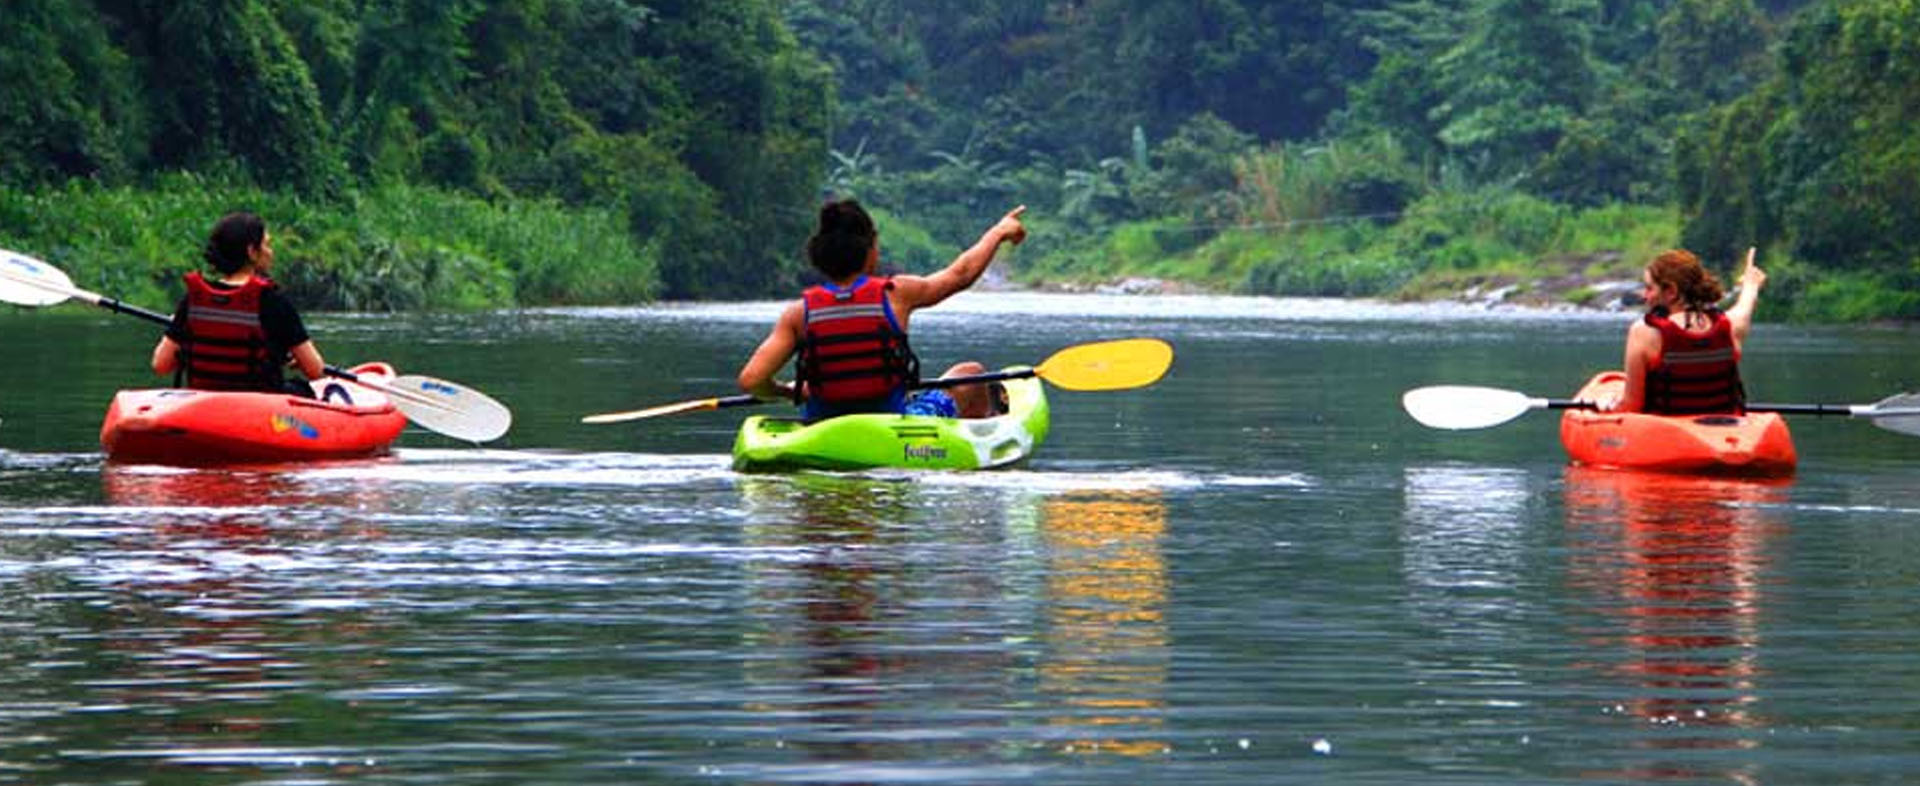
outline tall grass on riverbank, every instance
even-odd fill
[[[1510,281],[1570,277],[1636,277],[1638,263],[1676,242],[1677,218],[1665,207],[1615,205],[1579,210],[1511,191],[1430,191],[1394,215],[1342,216],[1322,213],[1300,221],[1264,221],[1215,226],[1191,226],[1163,220],[1120,225],[1095,243],[1063,244],[1029,267],[1025,277],[1038,283],[1148,275],[1197,284],[1216,290],[1265,295],[1420,298],[1442,296],[1494,279]]]
[[[1345,219],[1330,215],[1304,221],[1201,227],[1163,219],[1120,224],[1098,238],[1056,240],[1033,244],[1044,252],[1013,272],[1020,280],[1040,285],[1101,283],[1128,277],[1149,277],[1188,283],[1223,292],[1283,296],[1381,297],[1414,300],[1454,297],[1466,291],[1504,289],[1532,304],[1595,305],[1596,283],[1636,280],[1647,259],[1679,244],[1680,218],[1671,207],[1615,204],[1579,210],[1510,190],[1428,191],[1388,223],[1374,216]],[[1763,313],[1767,319],[1855,322],[1894,318],[1920,311],[1920,295],[1891,275],[1814,270],[1774,248],[1761,249],[1761,262],[1770,274]],[[1707,260],[1710,267],[1732,285],[1738,260]],[[1037,239],[1050,229],[1043,218],[1035,221]]]
[[[170,306],[180,294],[179,276],[201,266],[200,250],[214,221],[227,211],[249,210],[263,215],[274,235],[277,255],[274,276],[304,309],[369,311],[452,310],[538,305],[631,303],[651,299],[658,286],[658,252],[635,244],[616,211],[565,207],[549,201],[487,201],[425,187],[399,185],[371,187],[338,201],[317,201],[191,175],[174,175],[142,188],[97,186],[81,182],[30,193],[0,189],[0,246],[40,257],[66,270],[81,287],[156,308]]]

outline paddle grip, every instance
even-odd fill
[[[1545,408],[1558,410],[1563,409],[1579,409],[1588,410],[1597,409],[1595,402],[1572,399],[1545,399]]]

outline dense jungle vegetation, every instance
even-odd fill
[[[1419,296],[1488,281],[1630,278],[1653,249],[1684,244],[1723,271],[1751,244],[1772,273],[1766,315],[1845,320],[1920,317],[1920,30],[1920,2],[1888,0],[711,0],[9,0],[0,30],[0,246],[43,256],[89,287],[160,303],[220,212],[247,207],[267,216],[281,242],[280,277],[309,308],[414,309],[781,295],[803,275],[799,249],[822,194],[856,195],[879,212],[886,258],[912,271],[941,264],[1010,205],[1027,203],[1034,236],[1005,269],[1033,284],[1150,275],[1247,293]]]

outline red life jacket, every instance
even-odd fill
[[[189,337],[181,344],[185,360],[181,366],[187,387],[208,390],[278,390],[277,368],[273,365],[268,340],[260,318],[261,296],[275,284],[263,277],[254,276],[241,286],[231,289],[215,288],[197,271],[186,274],[186,327]]]
[[[880,401],[900,395],[918,379],[918,364],[893,314],[889,294],[893,286],[891,279],[862,276],[844,289],[828,284],[809,288],[802,293],[805,321],[796,377],[804,383],[807,399],[835,403]]]
[[[1707,312],[1714,322],[1706,334],[1691,333],[1672,320],[1664,309],[1656,309],[1645,316],[1645,322],[1661,332],[1661,350],[1647,370],[1644,412],[1661,414],[1692,414],[1740,412],[1744,410],[1744,390],[1738,371],[1739,351],[1733,340],[1731,320],[1717,309]]]

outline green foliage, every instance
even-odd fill
[[[1218,194],[1230,191],[1237,181],[1232,162],[1254,148],[1254,138],[1210,113],[1201,113],[1187,120],[1152,156],[1153,167],[1135,167],[1146,170],[1139,178],[1137,200],[1157,213],[1187,217],[1194,221],[1213,223],[1227,219],[1220,212]]]
[[[1404,140],[1417,160],[1432,160],[1442,155],[1445,149],[1439,141],[1441,109],[1446,100],[1439,83],[1439,75],[1432,60],[1400,51],[1390,51],[1365,80],[1354,87],[1349,108],[1331,124],[1331,131],[1340,136],[1363,136],[1382,133],[1392,134]]]
[[[1434,109],[1442,121],[1436,137],[1450,154],[1469,162],[1480,175],[1497,179],[1524,173],[1556,145],[1569,123],[1589,106],[1600,69],[1591,59],[1591,37],[1598,6],[1591,0],[1487,0],[1478,8],[1469,36],[1437,60],[1436,67],[1445,102]]]
[[[314,255],[289,276],[316,302],[386,308],[585,298],[762,296],[789,291],[805,271],[797,249],[823,193],[850,194],[886,212],[890,260],[916,271],[935,268],[1009,206],[1028,203],[1035,232],[1017,267],[1035,276],[1103,277],[1117,269],[1262,291],[1384,292],[1533,265],[1598,245],[1595,259],[1632,258],[1655,245],[1677,204],[1686,245],[1712,259],[1762,244],[1810,272],[1780,288],[1782,313],[1899,313],[1904,299],[1866,293],[1913,284],[1920,234],[1920,8],[1911,0],[1356,0],[1339,3],[961,0],[15,0],[0,18],[0,183],[23,234],[76,215],[26,210],[35,195],[121,193],[53,246],[154,255],[228,206],[189,198],[165,172],[194,171],[204,186],[262,205]],[[171,286],[172,268],[151,282],[118,268],[95,272],[134,289]],[[513,249],[550,244],[581,264],[547,265]],[[593,226],[584,245],[528,227]],[[417,207],[386,203],[397,193],[425,201]],[[597,234],[618,226],[625,247]]]
[[[1768,119],[1783,111],[1777,90],[1769,88],[1709,112],[1679,136],[1675,146],[1675,190],[1682,214],[1687,218],[1681,241],[1685,246],[1707,256],[1723,256],[1745,246],[1768,245],[1779,236],[1780,224],[1767,181],[1766,154],[1760,134]]]
[[[10,0],[0,18],[0,117],[0,183],[51,183],[70,177],[120,177],[139,162],[138,143],[145,118],[133,86],[134,69],[126,56],[112,47],[102,20],[91,14],[74,14],[63,0]]]
[[[1676,227],[1671,212],[1659,208],[1616,204],[1578,212],[1514,190],[1434,191],[1409,208],[1404,219],[1386,228],[1351,222],[1302,228],[1280,236],[1268,247],[1242,245],[1237,254],[1258,253],[1262,258],[1248,267],[1241,289],[1258,294],[1313,295],[1415,295],[1456,289],[1459,283],[1498,273],[1516,279],[1563,273],[1566,260],[1593,260],[1596,266],[1578,262],[1575,273],[1631,276],[1630,270],[1657,251],[1671,246]]]
[[[403,174],[416,174],[430,183],[474,193],[486,193],[493,190],[489,173],[490,147],[484,138],[450,125],[443,125],[414,146],[411,142],[412,129],[404,126],[390,129],[383,134],[384,148],[394,150],[396,155],[405,155],[404,151],[417,150],[417,159],[402,162],[397,166],[376,166],[380,169]]]
[[[1920,256],[1920,139],[1913,131],[1920,122],[1920,6],[1909,0],[1876,0],[1822,8],[1794,28],[1780,53],[1793,116],[1777,120],[1772,131],[1777,190],[1788,197],[1779,207],[1796,254],[1842,266],[1887,270]]]
[[[1667,206],[1627,203],[1610,203],[1599,207],[1569,211],[1550,252],[1592,257],[1612,256],[1616,260],[1609,269],[1588,269],[1588,275],[1617,275],[1622,278],[1635,278],[1646,261],[1675,245],[1680,232],[1678,215]],[[1728,260],[1734,257],[1708,257]]]
[[[961,243],[971,243],[970,239],[955,237],[944,243],[937,241],[928,231],[886,209],[874,207],[868,209],[881,234],[881,253],[885,264],[905,272],[923,274],[934,272],[950,263],[962,248]],[[793,253],[800,255],[801,244],[796,244]]]
[[[291,39],[265,0],[183,0],[166,4],[115,6],[121,28],[146,36],[127,43],[140,54],[148,85],[162,88],[149,93],[155,125],[149,147],[155,164],[163,168],[208,168],[227,161],[239,164],[260,182],[311,194],[334,193],[343,186],[345,173],[315,87]]]
[[[11,88],[0,99],[0,186],[40,187],[77,176],[136,184],[168,171],[194,171],[225,183],[329,203],[399,187],[438,186],[519,210],[555,198],[582,210],[612,210],[635,244],[671,263],[643,270],[644,286],[519,280],[517,295],[650,291],[656,279],[672,297],[762,295],[784,289],[797,271],[790,257],[761,240],[802,237],[824,170],[834,89],[829,70],[804,52],[781,22],[779,0],[636,4],[619,0],[23,0],[0,17],[0,75]],[[375,227],[329,230],[324,262],[343,266],[316,281],[315,297],[380,307],[500,301],[502,292],[484,274],[496,261],[460,242],[417,243]],[[355,259],[414,283],[356,291]],[[480,283],[448,289],[436,283],[467,272]],[[350,204],[318,208],[353,215]]]
[[[30,193],[0,189],[0,246],[38,255],[69,272],[78,285],[158,309],[171,303],[180,295],[179,275],[201,266],[199,253],[212,222],[227,211],[245,209],[262,214],[275,234],[278,254],[274,275],[301,307],[319,310],[459,309],[559,303],[623,303],[651,297],[657,284],[658,252],[634,245],[618,212],[522,200],[499,205],[444,191],[410,186],[385,187],[327,203],[189,175],[165,177],[151,188],[103,187],[76,180],[59,189]]]
[[[1389,222],[1426,190],[1425,176],[1392,135],[1379,135],[1332,141],[1322,144],[1283,144],[1235,158],[1236,187],[1224,196],[1226,216],[1234,225],[1284,226],[1330,220],[1341,221],[1364,219]]]
[[[1766,48],[1756,45],[1770,38],[1767,21],[1750,0],[1676,0],[1659,20],[1656,47],[1652,54],[1653,70],[1681,104],[1716,104],[1736,99],[1752,90],[1767,73]]]
[[[1789,319],[1857,322],[1890,319],[1917,320],[1920,316],[1920,275],[1878,272],[1824,271],[1798,263],[1784,262],[1769,266],[1769,283],[1762,308],[1770,312],[1776,310]]]
[[[1403,261],[1382,257],[1346,255],[1330,256],[1290,252],[1253,266],[1242,288],[1249,293],[1301,296],[1367,297],[1390,293],[1407,282],[1413,275],[1413,269]]]
[[[1716,253],[1782,241],[1790,254],[1829,271],[1858,271],[1834,284],[1806,287],[1808,301],[1853,314],[1900,308],[1898,299],[1864,297],[1859,282],[1893,281],[1920,252],[1920,138],[1912,132],[1920,118],[1920,6],[1908,0],[1870,0],[1811,6],[1795,20],[1784,36],[1773,77],[1758,89],[1713,112],[1706,127],[1682,139],[1675,156],[1680,202],[1687,217],[1686,241]]]

